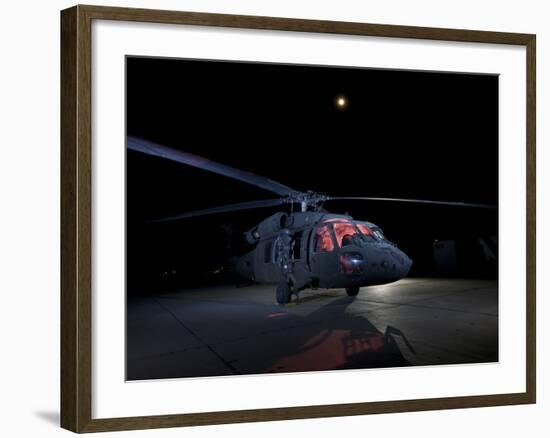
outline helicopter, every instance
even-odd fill
[[[148,222],[156,223],[242,210],[290,205],[290,212],[280,211],[268,217],[244,233],[244,238],[253,248],[233,261],[233,271],[244,279],[256,282],[276,285],[276,301],[282,305],[289,303],[292,297],[305,289],[345,289],[348,296],[357,296],[361,287],[391,283],[407,276],[413,263],[412,259],[394,243],[387,239],[381,228],[372,222],[357,220],[346,214],[331,213],[324,209],[324,204],[334,200],[395,202],[481,208],[496,208],[492,205],[460,202],[397,198],[346,196],[332,196],[311,191],[301,192],[265,177],[257,175],[183,151],[154,143],[144,139],[127,136],[127,149],[173,161],[225,176],[269,191],[279,196],[275,198],[231,204],[187,212],[173,216],[155,219]]]

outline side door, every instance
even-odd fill
[[[319,287],[332,287],[338,267],[337,258],[336,243],[331,224],[326,223],[315,226],[310,243],[310,267],[312,276],[317,279]]]
[[[293,269],[293,274],[296,288],[300,289],[309,284],[311,276],[308,264],[308,249],[307,245],[308,241],[309,233],[301,230],[294,233],[291,244],[291,258]]]

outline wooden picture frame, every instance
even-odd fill
[[[90,432],[310,418],[339,416],[536,403],[536,370],[535,207],[535,35],[527,34],[448,29],[266,17],[87,6],[79,6],[61,11],[61,427],[76,432]],[[184,414],[94,419],[92,415],[92,295],[91,255],[92,239],[92,158],[91,154],[92,112],[91,72],[92,68],[91,29],[93,20],[107,20],[288,31],[461,42],[473,42],[524,46],[526,50],[526,135],[525,144],[527,157],[526,260],[526,392],[518,393],[325,405]]]

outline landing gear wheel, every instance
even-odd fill
[[[278,303],[282,305],[289,303],[291,298],[291,291],[290,287],[288,283],[281,283],[277,286],[276,293],[276,298]]]
[[[357,286],[354,287],[346,288],[346,292],[348,296],[357,296],[359,292],[360,288]]]

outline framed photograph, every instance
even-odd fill
[[[535,35],[374,24],[87,6],[76,6],[61,12],[61,426],[76,433],[535,403]]]

